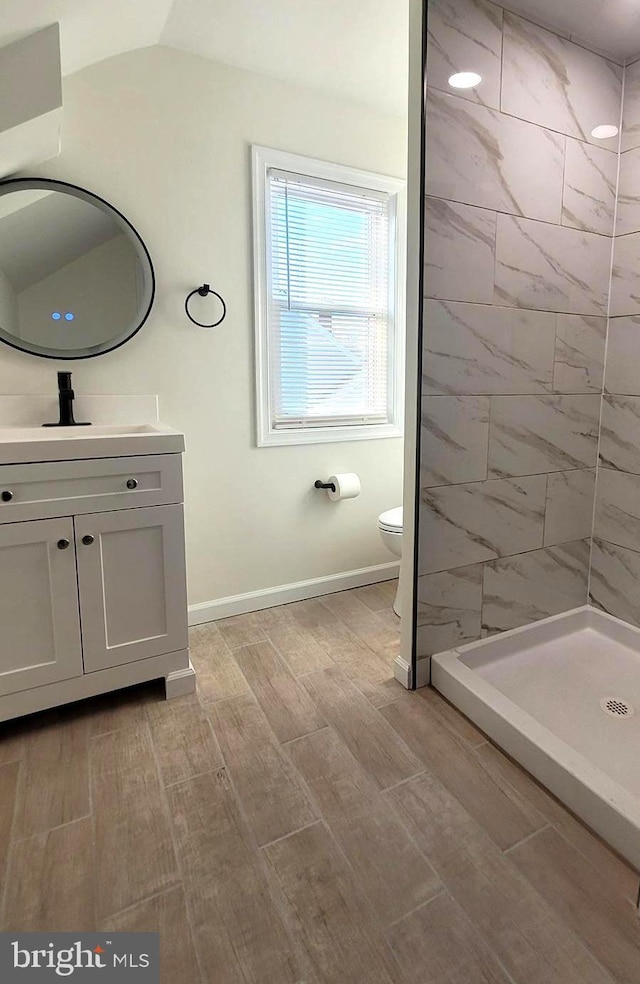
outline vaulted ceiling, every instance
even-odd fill
[[[106,0],[2,0],[0,7],[0,45],[59,20],[60,24],[64,75],[117,53],[161,43],[253,71],[372,104],[391,113],[403,114],[406,102],[408,13],[409,0]],[[640,0],[507,0],[506,6],[532,17],[621,60],[640,54]]]
[[[404,114],[406,101],[408,12],[408,0],[2,0],[0,7],[0,45],[53,22],[60,21],[63,71],[66,75],[116,53],[161,43],[253,71],[365,102],[396,114]]]

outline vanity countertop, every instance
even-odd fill
[[[99,424],[88,426],[45,428],[41,426],[18,426],[0,427],[0,465],[37,462],[56,461],[154,454],[177,453],[184,451],[184,437],[182,433],[157,421],[150,423],[128,424]]]

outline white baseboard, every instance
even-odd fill
[[[189,606],[189,625],[195,625],[235,615],[256,611],[289,603],[397,578],[399,573],[399,562],[393,562],[366,568],[299,582],[222,598]]]
[[[411,665],[405,661],[399,654],[394,661],[394,678],[407,690],[411,689]]]
[[[165,691],[167,699],[186,695],[195,692],[196,688],[196,673],[190,660],[189,667],[170,672],[165,678]]]
[[[398,655],[395,659],[394,664],[394,678],[407,689],[411,689],[412,678],[411,669],[411,665],[404,660],[402,656]],[[418,689],[429,685],[430,681],[430,657],[418,661],[416,674],[417,678],[416,687]]]

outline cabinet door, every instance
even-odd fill
[[[81,651],[73,525],[72,519],[65,518],[0,526],[0,696],[83,675]]]
[[[81,620],[85,673],[187,648],[187,610],[185,572],[183,509],[180,504],[94,514],[75,518]]]

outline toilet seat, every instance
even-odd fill
[[[403,530],[403,507],[401,506],[386,511],[380,514],[378,518],[378,523],[379,529],[392,533],[402,534]]]
[[[402,558],[403,528],[403,508],[400,506],[381,513],[378,518],[378,527],[380,536],[385,547],[398,558]],[[393,607],[394,612],[399,616],[401,615],[401,590],[402,572],[400,564],[398,587]]]

